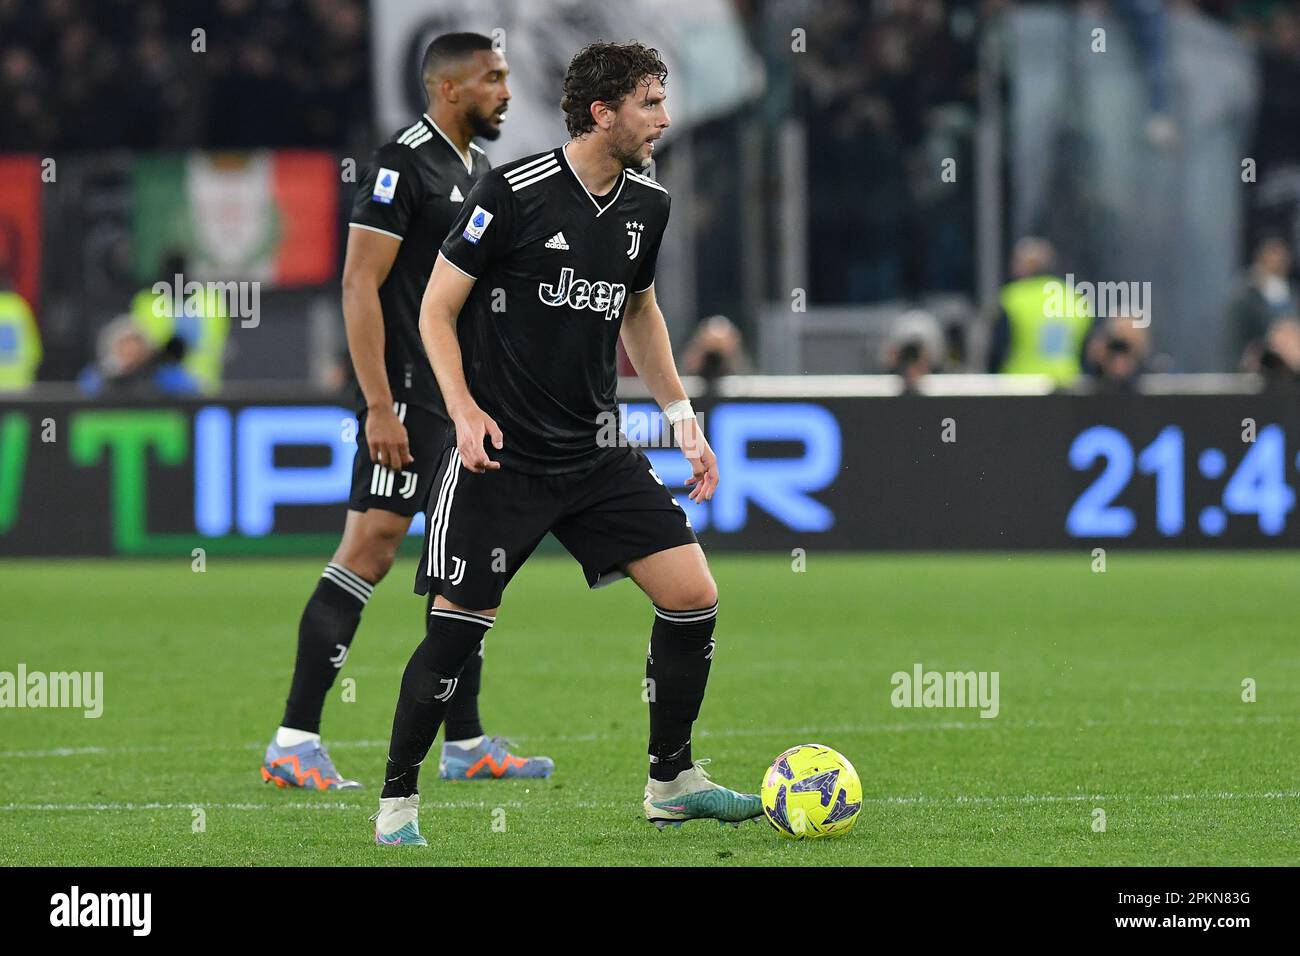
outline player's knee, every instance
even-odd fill
[[[346,543],[341,556],[346,567],[373,583],[378,583],[388,573],[395,561],[397,552],[405,533],[405,529],[387,525],[366,525],[350,538]]]
[[[708,576],[700,592],[694,599],[693,607],[698,608],[702,608],[711,607],[717,603],[719,598],[717,587],[711,576]]]
[[[370,547],[363,550],[356,550],[344,557],[343,564],[347,568],[373,584],[380,582],[390,570],[395,559],[395,549],[391,551]]]
[[[681,583],[675,588],[671,598],[670,610],[691,610],[711,607],[718,602],[718,591],[712,576],[706,572],[702,575]]]

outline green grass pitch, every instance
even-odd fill
[[[209,558],[205,573],[193,573],[189,561],[0,561],[0,671],[104,671],[105,710],[98,720],[67,710],[0,710],[0,864],[368,865],[493,864],[697,865],[1294,864],[1300,857],[1300,651],[1295,614],[1300,558],[1290,554],[1130,554],[1111,548],[1106,573],[1092,573],[1090,554],[809,556],[802,574],[782,555],[713,558],[721,596],[718,650],[694,748],[724,785],[754,790],[773,756],[796,742],[822,742],[846,753],[861,774],[865,805],[848,837],[798,843],[782,840],[764,821],[733,829],[702,821],[659,833],[641,818],[646,719],[641,683],[651,614],[647,602],[630,582],[590,594],[567,557],[538,557],[515,579],[487,645],[482,706],[486,727],[558,762],[550,781],[439,782],[434,750],[422,786],[425,849],[376,847],[367,818],[374,811],[400,672],[421,631],[422,601],[409,592],[410,560],[404,559],[372,599],[343,675],[355,679],[356,702],[343,702],[337,684],[325,709],[325,740],[340,768],[369,786],[347,794],[276,790],[257,775],[261,753],[280,716],[292,664],[298,615],[324,561]],[[896,709],[889,677],[917,663],[928,669],[999,672],[1000,714],[983,720],[974,709]],[[1246,678],[1255,681],[1257,701],[1242,701]]]

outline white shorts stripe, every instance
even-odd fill
[[[428,517],[427,538],[426,575],[431,578],[436,577],[436,550],[437,530],[441,517],[441,510],[447,484],[450,479],[449,473],[444,475]]]
[[[432,578],[438,576],[437,553],[436,548],[437,534],[442,518],[442,509],[447,487],[453,478],[451,465],[449,464],[440,486],[434,509],[432,513],[429,532],[429,546],[426,567],[426,574]],[[449,454],[454,456],[457,451],[453,448]]]
[[[441,507],[441,512],[437,532],[437,565],[439,576],[446,576],[448,572],[446,559],[445,546],[446,530],[449,525],[452,502],[455,488],[458,482],[460,466],[460,457],[458,451],[453,447],[449,458],[448,471],[448,480],[446,484],[446,490]]]
[[[449,487],[444,508],[444,516],[438,530],[439,534],[439,566],[445,575],[446,563],[446,539],[450,521],[450,514],[462,464],[460,457],[457,451],[453,448],[454,459],[450,467],[453,477]]]

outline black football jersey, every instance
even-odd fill
[[[440,250],[453,266],[477,280],[457,322],[467,382],[475,400],[501,427],[505,448],[488,452],[505,467],[538,474],[559,474],[581,470],[599,461],[598,433],[617,411],[617,343],[628,296],[647,290],[654,282],[656,261],[669,213],[669,194],[648,176],[626,169],[606,196],[593,197],[576,176],[562,147],[501,166],[478,180]]]
[[[492,168],[483,150],[471,143],[468,161],[426,114],[375,151],[357,190],[349,227],[367,229],[402,240],[391,269],[379,291],[385,329],[385,364],[393,399],[445,415],[443,401],[420,339],[418,324],[420,306],[439,248],[475,183]],[[358,410],[366,403],[357,389]]]

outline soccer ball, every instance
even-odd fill
[[[861,808],[861,782],[852,764],[840,753],[821,744],[804,744],[790,748],[778,756],[765,775],[761,789],[761,799],[767,820],[782,836],[793,839],[817,838],[847,833],[853,826]]]

